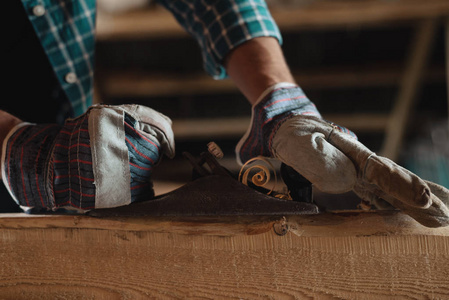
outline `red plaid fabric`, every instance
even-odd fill
[[[89,133],[89,111],[78,118],[67,120],[64,126],[56,125],[38,125],[26,124],[18,129],[8,138],[3,162],[4,170],[4,180],[11,194],[18,204],[24,208],[32,208],[36,211],[44,210],[71,209],[82,211],[96,208],[96,192],[95,175],[93,169],[95,162],[92,155],[91,140]],[[154,165],[158,162],[164,150],[157,136],[142,131],[139,127],[138,121],[130,115],[124,112],[123,121],[123,127],[117,129],[124,131],[123,147],[128,150],[128,157],[130,180],[129,185],[131,197],[130,202],[150,199],[155,196],[151,177]],[[155,132],[160,129],[152,128]]]
[[[243,164],[250,159],[259,156],[272,157],[271,148],[273,138],[278,129],[285,121],[294,116],[301,115],[316,116],[314,117],[322,118],[314,103],[309,100],[300,87],[293,85],[288,86],[283,86],[273,89],[252,107],[252,116],[251,127],[238,144],[236,148],[237,159]],[[347,129],[329,122],[337,129],[356,137],[354,133]]]

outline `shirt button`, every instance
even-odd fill
[[[77,81],[77,77],[75,73],[71,72],[70,72],[66,74],[64,79],[65,79],[66,82],[71,84],[76,82]]]
[[[32,11],[35,16],[39,17],[44,15],[46,11],[43,5],[37,5],[33,7]]]

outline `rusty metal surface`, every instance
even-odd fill
[[[319,213],[319,208],[312,203],[311,184],[307,181],[302,180],[300,175],[291,170],[285,172],[290,180],[289,185],[296,197],[296,201],[277,198],[247,186],[235,179],[228,170],[219,164],[215,156],[208,152],[204,152],[197,158],[186,152],[182,155],[192,164],[192,181],[173,191],[150,200],[131,204],[127,206],[107,209],[96,209],[89,212],[90,216],[100,217],[121,216],[165,216],[188,217],[211,216],[277,216],[315,214]]]
[[[183,186],[178,189],[149,201],[134,203],[127,206],[109,209],[97,209],[89,212],[89,215],[97,217],[120,216],[234,216],[241,215],[274,216],[314,214],[320,213],[318,207],[314,204],[276,198],[266,195],[246,186],[229,176],[215,175],[208,175],[210,176],[201,177]]]

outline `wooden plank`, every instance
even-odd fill
[[[272,14],[282,31],[295,30],[302,28],[315,28],[319,29],[328,28],[347,28],[353,26],[357,27],[362,26],[383,26],[389,23],[401,21],[415,21],[422,19],[438,18],[449,14],[449,2],[442,0],[430,0],[425,1],[413,0],[408,0],[386,1],[378,0],[356,1],[341,0],[339,1],[313,1],[307,5],[300,7],[285,7],[277,9],[273,6]]]
[[[272,229],[273,224],[278,218],[269,217],[263,218],[258,217],[250,218],[239,218],[227,219],[210,217],[204,218],[186,218],[164,217],[155,218],[141,217],[123,217],[105,218],[99,219],[81,215],[29,215],[18,213],[13,214],[0,214],[0,230],[7,229],[49,229],[54,228],[77,229],[118,230],[135,231],[168,232],[178,234],[193,234],[226,236],[244,234],[257,234],[266,232]]]
[[[0,298],[7,299],[235,299],[397,299],[445,299],[449,297],[449,228],[431,229],[423,227],[404,215],[396,213],[353,213],[290,218],[284,220],[290,230],[281,237],[271,230],[256,234],[241,232],[229,236],[227,228],[233,221],[216,219],[212,222],[226,234],[202,232],[200,228],[211,228],[207,221],[196,223],[197,231],[173,232],[166,222],[146,221],[154,224],[150,227],[127,227],[128,220],[118,227],[109,220],[90,219],[84,216],[43,217],[16,215],[11,219],[4,216],[0,217],[0,253],[2,264],[0,271]]]
[[[359,1],[350,1],[346,0],[340,1],[309,1],[306,5],[272,6],[271,11],[274,18],[282,31],[297,30],[301,28],[345,28],[352,26],[384,25],[389,22],[400,21],[407,21],[449,15],[449,2],[445,0],[408,0],[386,1],[373,0]],[[107,14],[101,11],[98,12],[97,23],[97,40],[120,39],[151,38],[161,37],[165,38],[172,37],[187,36],[184,31],[169,12],[157,6],[156,9],[141,10],[115,15]]]
[[[417,28],[407,61],[397,97],[395,101],[388,125],[385,139],[381,151],[382,155],[396,161],[399,157],[409,121],[415,108],[416,97],[422,86],[423,82],[423,74],[428,62],[429,57],[433,44],[437,29],[438,21],[433,19],[429,19],[421,22]]]
[[[102,95],[109,97],[139,97],[189,95],[205,95],[221,93],[229,93],[238,92],[235,84],[230,80],[216,80],[205,74],[192,74],[185,76],[153,74],[135,71],[120,72],[111,70],[98,70],[98,76],[97,83]],[[375,66],[359,68],[341,67],[323,68],[315,70],[296,72],[293,70],[295,80],[305,89],[321,89],[355,87],[361,88],[368,87],[395,86],[400,83],[402,77],[403,71],[400,67],[390,66],[378,66],[382,64],[378,64]],[[428,82],[433,82],[437,81],[444,82],[445,78],[445,71],[443,66],[434,66],[426,72],[425,80]]]
[[[229,80],[215,80],[211,77],[204,74],[192,74],[180,76],[172,75],[162,75],[147,73],[128,71],[99,70],[98,81],[100,90],[102,94],[111,97],[149,97],[153,96],[194,95],[200,93],[203,95],[213,94],[223,92],[232,92],[237,90],[233,82]]]
[[[242,137],[250,125],[250,117],[241,117],[237,118],[233,117],[231,118],[222,118],[190,119],[173,119],[173,124],[172,128],[177,139],[196,139],[207,138],[212,139],[231,137]],[[384,131],[388,123],[389,117],[387,114],[373,113],[359,113],[355,114],[324,114],[325,118],[357,132],[380,132]]]
[[[107,217],[99,218],[86,215],[58,215],[54,214],[44,215],[17,213],[0,213],[0,231],[7,230],[40,230],[65,229],[88,230],[100,230],[111,231],[169,233],[179,235],[198,236],[238,236],[257,235],[272,231],[275,223],[284,223],[288,225],[290,233],[300,236],[315,237],[348,236],[360,237],[361,235],[390,236],[404,235],[415,236],[442,236],[449,237],[449,227],[435,228],[429,228],[421,225],[408,216],[398,211],[372,211],[354,210],[329,213],[323,213],[316,215],[267,217],[255,216],[226,217],[222,216],[210,217],[149,217],[145,216],[121,217]]]

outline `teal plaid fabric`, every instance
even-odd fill
[[[22,0],[23,5],[47,55],[61,85],[70,100],[75,116],[81,115],[92,104],[95,38],[95,25],[96,5],[95,0]],[[260,0],[204,0],[200,1],[188,0],[160,0],[159,2],[173,13],[179,22],[198,42],[202,51],[205,70],[216,79],[228,77],[222,63],[227,53],[238,45],[255,37],[266,36],[276,37],[281,43],[281,36],[277,26],[271,16],[264,1]]]
[[[159,2],[172,12],[178,21],[197,41],[201,47],[203,58],[203,64],[206,71],[216,79],[222,79],[227,77],[226,71],[222,64],[223,59],[232,49],[246,41],[256,37],[268,36],[277,38],[280,43],[282,43],[281,35],[277,26],[269,12],[265,1],[261,0],[204,0],[200,1],[192,0],[180,0],[176,1],[166,0],[159,0]]]
[[[94,57],[95,39],[94,35],[95,27],[95,0],[21,0],[24,6],[29,18],[46,53],[58,79],[63,89],[66,93],[72,105],[75,115],[81,115],[92,104],[93,88],[93,79]]]

